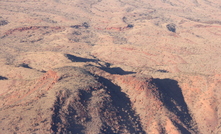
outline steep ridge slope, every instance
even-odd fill
[[[89,67],[83,68],[68,66],[47,71],[40,79],[34,80],[33,86],[27,86],[22,89],[11,89],[12,93],[10,95],[2,94],[1,118],[2,122],[1,131],[7,133],[36,133],[40,132],[47,133],[139,133],[153,132],[155,133],[170,132],[179,133],[179,131],[184,132],[195,132],[198,130],[194,126],[194,121],[190,114],[190,119],[180,119],[189,114],[188,111],[169,111],[170,100],[162,100],[161,96],[165,97],[153,82],[154,82],[153,78],[147,76],[143,76],[132,74],[125,75],[111,74],[100,69],[94,66],[89,65]],[[24,125],[24,121],[29,124]],[[104,73],[107,75],[98,75]],[[178,114],[174,112],[179,112]],[[177,106],[172,107],[176,108]]]

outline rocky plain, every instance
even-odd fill
[[[135,134],[221,134],[221,1],[217,0],[0,0],[0,134]]]

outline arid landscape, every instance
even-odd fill
[[[215,0],[0,0],[0,113],[0,134],[221,134],[221,0]]]

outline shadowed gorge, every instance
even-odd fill
[[[190,130],[193,130],[196,134],[198,129],[194,128],[194,122],[188,109],[188,107],[184,99],[181,88],[179,86],[177,81],[170,79],[154,79],[153,81],[156,85],[158,88],[160,94],[160,98],[161,100],[168,110],[172,112],[176,115],[177,115],[181,122],[188,128],[190,128]],[[184,128],[180,130],[183,133],[192,133]],[[178,127],[180,125],[176,123],[175,123]],[[182,127],[181,125],[180,127]]]
[[[137,116],[134,110],[133,110],[131,106],[131,102],[130,100],[125,93],[121,92],[121,88],[118,86],[114,84],[110,81],[102,77],[99,77],[99,80],[103,85],[107,87],[107,92],[109,92],[112,100],[113,100],[112,104],[115,106],[116,110],[117,113],[116,113],[119,118],[123,119],[125,120],[119,120],[119,124],[123,129],[123,127],[127,128],[129,133],[140,133],[144,134],[145,132],[143,131],[141,123],[138,114]]]

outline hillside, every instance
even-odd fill
[[[0,7],[0,89],[0,133],[14,134],[35,133],[72,134],[90,134],[137,133],[144,134],[148,133],[159,134],[221,134],[221,45],[221,3],[216,0],[157,0],[153,1],[143,0],[74,0],[0,0]]]

